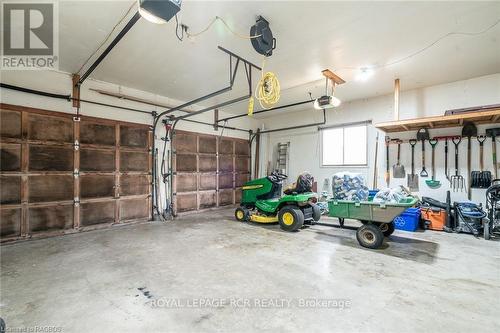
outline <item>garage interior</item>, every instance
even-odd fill
[[[2,52],[0,94],[0,332],[212,332],[217,331],[426,332],[500,331],[497,309],[500,298],[500,185],[498,151],[500,132],[500,2],[202,1],[158,0],[70,1],[2,2]]]

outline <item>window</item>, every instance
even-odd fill
[[[367,165],[367,124],[348,125],[347,126],[323,129],[321,132],[322,144],[322,166],[342,166],[346,165],[355,166],[362,166]]]

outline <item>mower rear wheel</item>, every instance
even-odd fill
[[[321,216],[321,211],[319,206],[315,204],[311,204],[311,206],[313,210],[313,218],[316,222],[320,220]]]
[[[235,218],[239,221],[241,222],[248,221],[249,217],[249,210],[245,207],[237,207],[235,211]]]
[[[364,247],[372,249],[376,249],[380,247],[383,243],[384,237],[383,233],[377,225],[371,224],[366,224],[358,228],[356,233],[356,237],[360,245]]]
[[[278,215],[278,219],[281,229],[287,231],[295,231],[299,229],[303,226],[304,220],[304,215],[302,211],[298,208],[293,206],[285,206],[279,210]]]

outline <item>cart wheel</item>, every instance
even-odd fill
[[[376,249],[380,247],[383,242],[384,236],[382,232],[378,226],[371,224],[366,224],[357,229],[356,236],[358,241],[361,246],[372,249]]]
[[[304,220],[304,215],[302,211],[294,206],[283,206],[278,213],[278,218],[281,229],[287,231],[294,231],[299,229],[303,226]]]
[[[384,236],[388,237],[389,236],[394,232],[395,228],[394,224],[392,221],[388,223],[380,223],[379,227],[382,232]]]
[[[242,222],[244,221],[248,221],[249,217],[249,211],[247,208],[243,207],[237,207],[235,211],[235,217],[238,221]]]

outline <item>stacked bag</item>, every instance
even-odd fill
[[[369,189],[365,186],[365,182],[363,176],[357,173],[344,172],[340,172],[335,174],[332,178],[332,185],[333,199],[338,200],[364,201],[368,200],[369,193]]]

